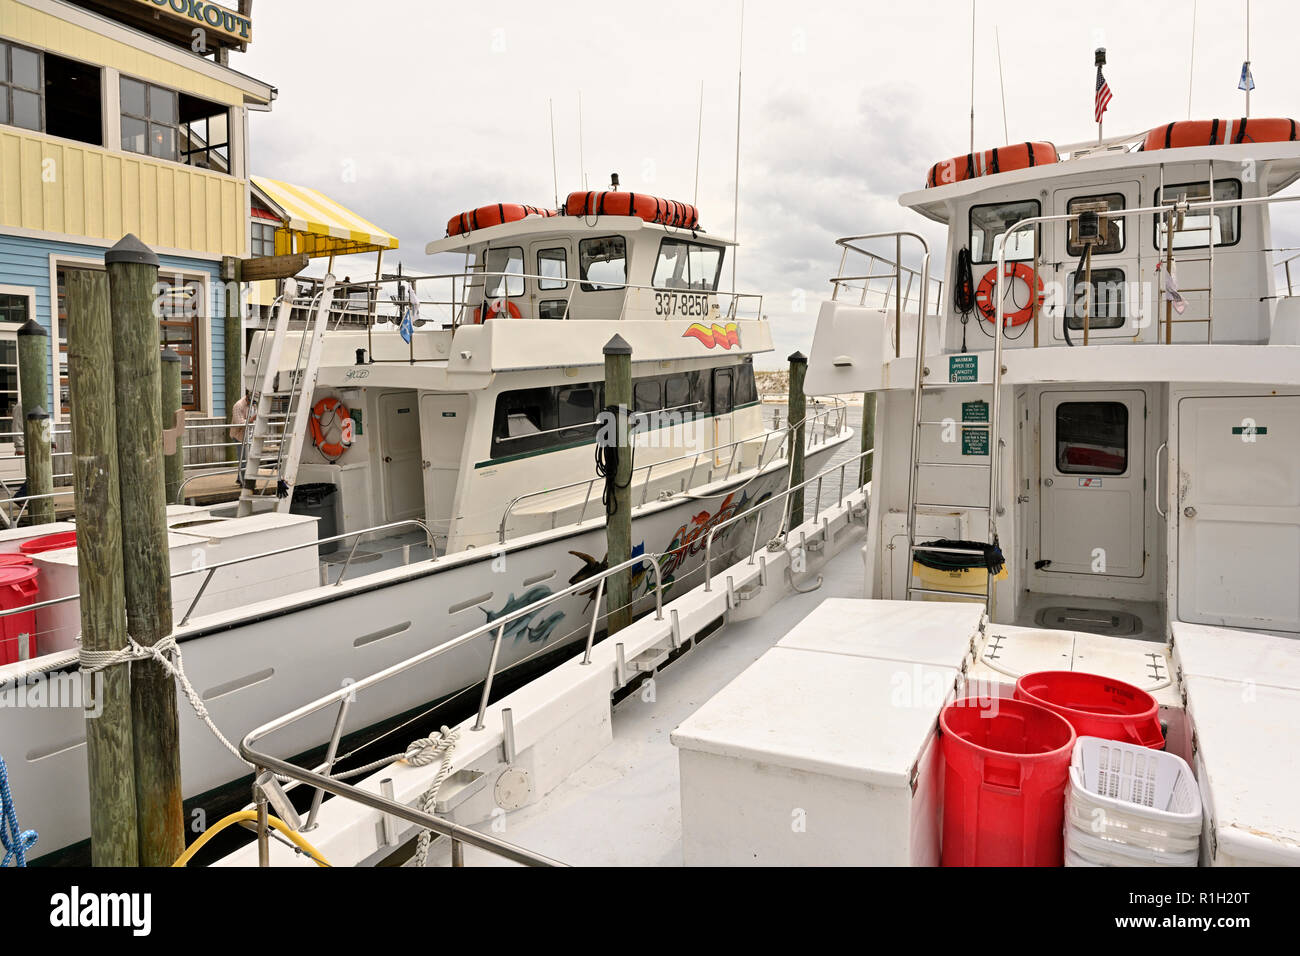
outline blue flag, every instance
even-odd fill
[[[1241,76],[1238,86],[1239,90],[1248,91],[1255,89],[1255,85],[1250,67],[1250,61],[1244,61],[1242,67]]]
[[[412,311],[409,306],[405,311],[399,330],[402,337],[405,343],[410,344],[413,333],[413,326]]]

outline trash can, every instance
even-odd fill
[[[0,618],[0,664],[9,664],[37,656],[35,641],[37,630],[35,624],[35,611],[28,611],[18,614],[10,614]],[[11,566],[0,568],[0,609],[8,611],[27,606],[38,600],[38,570],[34,567]]]
[[[1165,741],[1159,717],[1158,703],[1151,694],[1127,683],[1103,676],[1074,671],[1049,671],[1023,675],[1016,681],[1015,698],[1043,706],[1063,716],[1075,728],[1076,735],[1114,740],[1159,750],[1164,748]]]
[[[339,534],[337,514],[337,487],[330,483],[304,483],[294,488],[290,512],[295,514],[312,516],[318,518],[318,538],[322,539],[331,538]],[[338,541],[320,545],[320,554],[331,554],[338,550]]]
[[[998,547],[980,542],[947,540],[924,541],[922,546],[981,552],[981,554],[959,554],[918,549],[914,551],[912,572],[920,587],[929,591],[942,591],[950,594],[921,594],[922,599],[930,601],[961,600],[952,593],[969,594],[973,600],[983,600],[986,594],[988,574],[992,572],[995,581],[1005,579],[1007,575],[1004,558]]]

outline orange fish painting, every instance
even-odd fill
[[[683,337],[694,337],[707,348],[711,349],[718,347],[728,350],[734,346],[739,348],[740,342],[737,323],[731,322],[724,326],[715,323],[710,326],[699,323],[694,323],[684,332]]]

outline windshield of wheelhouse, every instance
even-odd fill
[[[682,240],[666,238],[661,241],[658,259],[653,279],[654,288],[711,292],[717,289],[723,258],[723,250],[718,247]]]

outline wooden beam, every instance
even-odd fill
[[[241,280],[247,282],[294,277],[307,267],[310,260],[308,255],[304,253],[250,258],[239,261],[239,272]]]

